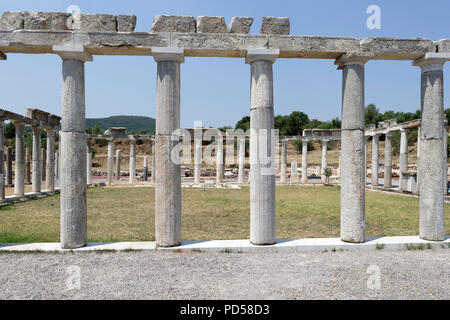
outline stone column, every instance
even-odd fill
[[[46,152],[45,148],[41,148],[41,161],[40,166],[41,164],[41,175],[42,181],[45,181],[46,179]]]
[[[194,133],[194,183],[200,183],[201,179],[201,175],[202,155],[202,144],[201,133],[198,138],[195,131]],[[199,130],[199,129],[195,128],[194,131]]]
[[[60,176],[59,171],[60,173],[60,167],[59,162],[60,164],[60,159],[59,152],[55,152],[55,184],[58,189],[60,184],[59,182]]]
[[[281,157],[281,167],[280,182],[285,183],[286,183],[287,179],[287,142],[286,140],[282,140]]]
[[[421,183],[420,174],[419,164],[420,160],[420,152],[421,146],[420,148],[421,142],[421,137],[420,139],[421,133],[421,129],[419,125],[418,129],[417,146],[416,156],[417,160],[416,167],[416,183],[417,185],[416,190],[416,194],[419,195],[420,195],[420,181]]]
[[[13,178],[12,159],[12,149],[13,148],[9,147],[7,149],[7,164],[6,179],[8,187],[13,185]]]
[[[131,183],[135,183],[136,181],[136,140],[134,139],[130,139],[130,169],[129,182]]]
[[[292,161],[291,164],[291,169],[290,182],[293,183],[297,183],[298,181],[298,174],[297,165],[297,161]]]
[[[31,185],[31,153],[30,148],[27,147],[25,150],[25,184],[29,185],[30,183]]]
[[[377,187],[379,182],[379,135],[373,135],[372,138],[372,162],[371,179],[371,183],[373,187]]]
[[[448,168],[448,122],[446,119],[444,122],[444,160],[443,158],[444,164],[444,196],[447,196],[448,194],[448,174],[447,176]]]
[[[307,143],[308,145],[308,140],[304,139],[303,141],[302,139],[302,183],[307,183],[308,181],[307,171],[308,163],[308,150]]]
[[[155,152],[155,162],[154,166],[155,172],[155,231],[156,245],[163,247],[178,246],[181,242],[181,164],[174,163],[171,158],[171,153],[173,149],[179,142],[172,139],[172,133],[180,128],[180,64],[184,62],[184,53],[182,49],[172,48],[153,48],[152,52],[157,65],[156,123]]]
[[[155,142],[156,141],[152,140],[152,154],[151,171],[151,183],[155,183],[155,167],[156,149]],[[181,184],[181,181],[180,182]]]
[[[216,139],[216,184],[220,184],[223,182],[224,172],[224,163],[223,142],[223,136],[221,132],[219,130],[217,138]]]
[[[437,54],[426,54],[425,57],[415,61],[415,65],[421,67],[421,97],[420,154],[419,164],[420,176],[420,222],[419,227],[420,233],[420,237],[425,240],[438,241],[444,240],[444,184],[443,180],[446,163],[444,165],[444,147],[447,137],[444,137],[444,98],[443,75],[443,66],[446,59],[432,58],[441,54]]]
[[[108,146],[107,165],[107,183],[110,184],[111,184],[113,180],[114,160],[114,141],[112,138],[108,140]]]
[[[120,182],[120,178],[121,164],[120,165],[121,157],[121,152],[120,150],[116,150],[116,180]]]
[[[274,244],[276,240],[275,207],[275,147],[271,131],[274,129],[273,88],[273,73],[272,66],[279,54],[279,50],[248,50],[246,63],[251,65],[251,73],[250,140],[250,241],[254,244],[259,245]],[[271,157],[269,163],[266,162],[267,157]]]
[[[144,157],[144,169],[143,178],[145,182],[148,181],[148,157]]]
[[[343,72],[342,109],[341,154],[342,158],[341,167],[341,240],[347,242],[360,243],[365,241],[365,197],[364,142],[365,136],[364,113],[364,64],[368,61],[368,57],[364,55],[348,54],[343,54],[335,62]]]
[[[40,127],[33,127],[33,134],[32,157],[32,192],[37,193],[41,192],[41,180],[42,182],[41,173],[41,168],[42,170],[41,161],[41,131]]]
[[[323,142],[322,140],[322,155],[321,174],[321,178],[323,183],[327,182],[327,178],[325,175],[324,171],[327,167],[328,166],[327,159],[327,151],[328,141],[324,140]]]
[[[6,177],[5,170],[5,164],[4,139],[4,119],[0,119],[0,170],[0,200],[4,199],[5,197],[5,175]]]
[[[15,171],[14,194],[17,196],[23,196],[25,193],[24,185],[25,171],[25,157],[24,134],[24,124],[19,122],[14,122],[15,126],[16,139],[15,146]]]
[[[238,162],[239,160],[238,179],[238,183],[244,183],[245,160],[245,137],[240,137],[238,139],[239,149],[238,158],[239,156]]]
[[[408,170],[408,130],[406,129],[401,129],[400,132],[401,133],[400,140],[400,157],[399,172],[400,170],[399,177],[399,190],[403,191],[403,172],[407,172]]]
[[[73,249],[85,246],[87,242],[87,201],[86,194],[87,190],[86,177],[87,168],[86,159],[85,104],[85,61],[92,61],[92,57],[86,52],[82,50],[75,52],[65,51],[67,48],[54,46],[54,51],[60,55],[63,61],[62,66],[63,83],[62,88],[62,114],[60,138],[60,179],[61,217],[60,221],[61,229],[61,247],[65,249]]]
[[[385,137],[385,142],[384,173],[384,188],[392,188],[392,134],[386,132]]]
[[[367,184],[367,175],[368,157],[368,137],[365,136],[364,139],[364,153],[365,151],[364,158],[364,186],[368,185]]]
[[[87,179],[87,185],[91,185],[92,183],[92,162],[93,158],[92,147],[92,140],[90,139],[86,139],[86,160],[87,166],[86,164],[87,172],[86,171]]]
[[[55,143],[54,133],[53,129],[49,128],[47,130],[46,128],[47,134],[47,146],[46,167],[46,186],[47,190],[52,191],[55,189],[54,163],[54,159]]]

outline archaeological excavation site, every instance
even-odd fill
[[[450,246],[444,227],[448,185],[448,124],[444,109],[444,65],[450,58],[450,39],[369,38],[292,35],[289,17],[263,17],[259,33],[250,33],[254,19],[250,17],[233,17],[227,26],[224,17],[156,15],[145,32],[135,32],[137,17],[133,15],[120,15],[25,11],[21,12],[3,12],[0,21],[0,65],[8,63],[7,57],[20,54],[59,56],[61,61],[62,97],[60,114],[55,115],[32,103],[21,115],[0,105],[0,202],[3,208],[59,197],[59,242],[48,241],[13,244],[11,239],[0,245],[0,250],[94,250],[100,247],[114,249],[190,250],[251,252],[261,250],[273,251],[364,250],[382,247],[395,250],[405,249],[412,245]],[[95,64],[95,56],[144,56],[157,66],[156,87],[156,101],[148,101],[148,115],[156,114],[155,132],[139,134],[122,127],[112,127],[101,133],[87,133],[86,111],[95,107],[85,100],[85,63]],[[246,131],[196,127],[182,128],[180,123],[182,66],[189,57],[232,59],[239,60],[248,72],[250,84],[248,113],[251,127]],[[334,85],[342,89],[342,100],[334,103],[341,113],[341,129],[305,129],[297,136],[280,135],[275,127],[274,88],[274,70],[281,59],[312,59],[329,60],[330,67],[342,74],[342,82]],[[374,60],[411,61],[411,68],[417,68],[417,84],[420,89],[420,118],[404,122],[391,119],[365,125],[365,65]],[[95,189],[113,193],[119,188],[126,190],[118,200],[126,200],[129,194],[142,190],[152,195],[151,201],[142,201],[152,219],[155,241],[107,241],[115,238],[112,230],[106,239],[90,236],[90,200],[95,201]],[[183,225],[190,217],[183,217],[185,211],[184,194],[203,189],[219,198],[234,190],[247,192],[242,214],[250,226],[237,236],[228,236],[222,232],[197,238],[195,230],[185,239],[182,233]],[[339,216],[332,226],[337,233],[286,239],[284,230],[298,230],[295,220],[286,228],[285,215],[278,213],[285,201],[278,197],[288,191],[300,195],[308,190],[336,190]],[[368,193],[378,196],[418,200],[417,233],[407,235],[381,230],[378,237],[367,234],[366,212]],[[15,134],[6,145],[6,128],[12,122]],[[394,135],[400,136],[398,152],[393,147]],[[32,136],[31,146],[27,147],[25,141],[27,131]],[[232,204],[218,202],[224,211]],[[301,210],[307,199],[292,210]],[[309,208],[311,218],[319,213]],[[277,234],[279,220],[282,236]],[[189,202],[196,198],[189,193]]]

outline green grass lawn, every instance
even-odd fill
[[[154,241],[154,189],[150,187],[109,187],[109,188],[88,188],[88,241]],[[238,190],[224,189],[182,189],[183,206],[182,235],[184,240],[235,239],[247,239],[249,235],[249,187]],[[279,186],[277,190],[276,204],[277,220],[277,238],[328,237],[339,237],[339,221],[340,191],[339,187],[327,187]],[[49,197],[0,207],[0,242],[59,242],[59,194]],[[372,192],[366,192],[367,236],[406,235],[418,235],[419,221],[419,202],[418,198]],[[446,205],[446,234],[450,234],[450,206]]]

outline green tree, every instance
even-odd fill
[[[245,116],[240,120],[238,121],[235,127],[236,131],[238,129],[243,129],[241,130],[246,131],[250,129],[250,116]]]

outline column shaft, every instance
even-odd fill
[[[399,169],[400,173],[399,174],[399,189],[403,191],[403,186],[404,180],[403,173],[408,171],[408,131],[405,129],[401,129],[400,146],[400,162]]]
[[[202,155],[202,143],[201,134],[196,131],[200,129],[195,128],[194,131],[194,183],[200,183],[201,179],[201,175]]]
[[[54,131],[51,129],[47,129],[47,145],[46,166],[46,184],[47,190],[53,191],[55,188],[54,164],[54,158],[55,144]]]
[[[156,151],[156,147],[155,142],[156,141],[152,140],[152,153],[151,170],[151,183],[155,183],[155,167]]]
[[[223,182],[224,172],[224,162],[223,141],[223,137],[221,133],[222,132],[218,132],[219,136],[216,139],[216,183],[219,184]]]
[[[392,135],[390,134],[386,134],[385,137],[385,143],[384,174],[384,187],[387,188],[392,188]]]
[[[287,142],[286,140],[282,140],[281,155],[281,167],[280,178],[280,182],[285,183],[287,180]]]
[[[7,162],[6,179],[8,187],[13,185],[13,173],[12,162],[13,164],[12,157],[12,148],[9,146],[7,149]]]
[[[296,183],[298,182],[298,178],[297,161],[292,161],[291,164],[291,169],[290,182],[292,183]]]
[[[114,142],[111,138],[111,140],[108,140],[108,146],[107,165],[107,183],[110,184],[111,184],[113,180],[114,160]]]
[[[30,148],[27,147],[25,150],[25,184],[31,184],[31,152]]]
[[[327,178],[325,174],[325,169],[326,169],[328,165],[327,160],[327,151],[328,141],[322,141],[322,159],[321,170],[321,174],[322,182],[327,182]]]
[[[4,120],[0,118],[0,200],[4,199],[5,197],[5,176],[6,178],[5,169],[5,162],[4,141]]]
[[[92,184],[92,163],[93,159],[92,146],[92,140],[88,139],[86,141],[86,160],[87,166],[86,164],[87,171],[86,176],[87,174],[87,184],[90,185]]]
[[[302,183],[307,183],[308,181],[307,169],[308,167],[308,145],[307,147],[308,142],[306,139],[302,141]]]
[[[371,183],[373,187],[377,187],[379,183],[379,136],[377,135],[373,135],[372,138],[372,162],[371,179]]]
[[[238,172],[238,183],[244,183],[244,179],[245,161],[245,137],[239,137],[238,140],[239,147],[238,154],[238,162],[239,160],[238,167],[239,165]]]
[[[32,158],[32,191],[37,193],[41,191],[41,162],[41,129],[38,127],[33,127],[33,135]]]
[[[23,196],[25,193],[24,187],[25,171],[25,156],[24,133],[24,123],[15,123],[16,130],[16,134],[15,163],[15,173],[14,194],[17,196]]]
[[[129,182],[131,183],[135,183],[136,181],[136,141],[135,139],[131,139],[130,142],[130,169]]]
[[[148,181],[148,157],[144,157],[144,168],[143,177],[144,181]]]
[[[121,152],[120,150],[116,150],[116,176],[115,174],[116,180],[120,182],[121,162]]]

